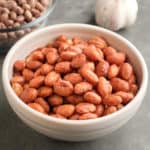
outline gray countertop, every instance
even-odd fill
[[[84,150],[88,149],[97,150],[150,150],[150,101],[148,95],[150,88],[148,90],[145,100],[137,114],[124,126],[120,129],[112,134],[101,138],[94,141],[79,143],[66,142],[58,141],[50,139],[45,136],[39,134],[28,127],[17,117],[9,106],[7,102],[6,98],[4,94],[1,82],[1,73],[0,74],[0,150],[15,150],[19,149],[24,150],[42,150],[40,149],[49,150],[47,149],[56,150],[79,150],[77,149]],[[55,10],[49,18],[49,24],[63,23],[68,22],[85,23],[94,24],[94,0],[60,0]],[[139,10],[138,19],[135,25],[128,29],[118,32],[125,37],[138,47],[145,59],[149,69],[150,69],[150,52],[149,48],[150,42],[150,21],[149,17],[150,13],[150,0],[141,0],[139,3]],[[0,55],[0,72],[1,72],[4,55]]]

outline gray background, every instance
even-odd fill
[[[147,95],[143,104],[139,111],[134,118],[130,120],[127,124],[117,131],[109,135],[97,140],[88,142],[78,143],[71,143],[53,140],[46,137],[37,133],[28,127],[20,121],[10,108],[8,104],[2,88],[1,81],[1,72],[0,75],[0,150],[15,150],[19,149],[24,150],[39,150],[43,149],[48,150],[48,149],[55,150],[71,150],[69,149],[75,150],[79,149],[84,150],[90,149],[95,150],[150,150],[150,101],[148,95],[150,92],[150,88],[148,88]],[[71,22],[85,23],[94,24],[94,0],[60,0],[55,10],[49,18],[49,24],[54,24],[58,23]],[[138,47],[145,59],[147,63],[149,70],[150,68],[150,50],[149,46],[150,42],[150,18],[149,20],[150,12],[150,0],[141,0],[139,3],[139,12],[138,19],[135,25],[128,29],[118,32],[125,37]],[[0,70],[2,70],[2,63],[5,55],[0,55]]]

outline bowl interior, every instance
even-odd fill
[[[128,41],[121,37],[116,34],[111,34],[113,33],[109,31],[104,29],[85,26],[83,28],[81,25],[73,26],[72,25],[64,26],[62,24],[62,28],[61,26],[57,26],[49,28],[49,27],[39,31],[40,32],[35,32],[26,37],[15,45],[12,49],[7,60],[8,62],[8,66],[6,67],[8,75],[7,73],[6,76],[8,76],[8,79],[11,79],[13,70],[13,65],[16,60],[25,59],[25,57],[31,53],[34,49],[44,46],[54,39],[58,36],[63,34],[64,35],[71,38],[75,36],[76,36],[80,37],[84,39],[88,39],[95,35],[100,36],[107,40],[107,42],[112,46],[119,50],[117,51],[122,51],[126,53],[129,60],[132,64],[134,67],[137,77],[139,85],[140,85],[141,82],[143,77],[143,72],[142,67],[143,67],[139,59],[139,57],[138,53],[134,50],[133,49],[133,45],[128,42]]]

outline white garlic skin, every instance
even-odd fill
[[[96,2],[95,15],[96,23],[99,25],[109,29],[112,30],[116,31],[126,27],[130,26],[135,23],[137,16],[138,9],[138,5],[136,0],[97,0]]]

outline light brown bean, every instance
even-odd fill
[[[24,69],[22,72],[22,74],[24,78],[26,81],[29,81],[34,77],[34,73],[29,69]]]
[[[13,76],[11,80],[11,83],[18,83],[22,85],[25,83],[25,80],[23,76],[19,75],[15,76]]]
[[[103,56],[99,53],[94,45],[89,45],[89,46],[83,49],[83,52],[87,57],[89,59],[92,61],[99,61],[103,60]]]
[[[132,74],[129,79],[129,81],[128,79],[129,84],[135,84],[136,82],[136,78],[134,74]]]
[[[130,87],[130,92],[132,92],[135,96],[138,90],[138,85],[136,84],[131,84]]]
[[[57,49],[52,47],[45,47],[41,49],[41,52],[44,54],[42,55],[48,56],[46,55],[50,52],[57,53]]]
[[[76,95],[73,95],[69,96],[65,99],[67,99],[67,103],[68,102],[71,104],[75,105],[80,103],[84,101],[82,96]]]
[[[104,109],[104,105],[100,104],[101,105],[96,105],[96,111],[95,112],[97,115],[99,117],[103,116],[105,108]]]
[[[32,60],[31,61],[27,61],[26,64],[27,68],[33,70],[35,70],[42,66],[42,63],[40,61]]]
[[[46,63],[42,65],[40,69],[41,76],[42,75],[46,75],[51,71],[53,70],[53,66]]]
[[[48,52],[46,56],[47,62],[51,65],[55,64],[58,58],[58,54],[56,52],[50,51],[52,52]]]
[[[24,89],[20,96],[21,99],[26,103],[32,102],[37,98],[38,92],[35,88],[27,88],[25,89]]]
[[[37,111],[43,113],[45,113],[44,109],[40,104],[36,103],[29,103],[28,106]]]
[[[70,73],[64,76],[64,80],[69,81],[73,84],[76,84],[82,81],[82,78],[80,74],[76,73]]]
[[[38,96],[40,97],[44,97],[45,98],[51,95],[52,95],[53,90],[51,90],[53,89],[47,86],[43,86],[39,88],[38,91]]]
[[[106,56],[107,61],[111,64],[114,64],[119,65],[123,64],[126,58],[126,57],[125,53],[121,52],[116,52],[118,53],[115,53],[111,55]]]
[[[34,88],[38,88],[43,85],[45,77],[43,76],[38,76],[36,77],[31,80],[30,79],[29,86],[29,87]]]
[[[98,83],[98,79],[99,80],[97,75],[92,71],[90,69],[82,68],[81,71],[81,75],[89,82],[94,85]]]
[[[32,60],[43,61],[44,60],[44,56],[42,52],[38,50],[35,51],[31,54]]]
[[[63,61],[65,62],[60,62],[55,65],[55,71],[58,73],[67,73],[71,71],[71,63],[67,61]]]
[[[17,71],[22,71],[25,67],[25,61],[21,60],[17,60],[14,64],[14,69]]]
[[[72,94],[73,92],[73,85],[68,81],[62,80],[57,81],[54,85],[54,92],[59,95],[62,96],[68,96]]]
[[[74,114],[68,119],[73,120],[78,120],[80,116],[79,114]]]
[[[90,103],[83,102],[76,105],[76,112],[80,114],[90,113],[91,112],[95,112],[96,110],[96,106],[95,105]]]
[[[94,119],[98,117],[95,113],[87,113],[83,114],[79,116],[79,120],[83,120]]]
[[[103,49],[103,51],[105,55],[106,56],[116,54],[117,50],[116,52],[116,49],[110,46],[106,47]]]
[[[132,68],[131,64],[127,63],[125,63],[121,65],[120,70],[120,74],[123,79],[128,80],[129,80],[129,79],[131,76],[133,72],[133,68]]]
[[[56,109],[56,114],[59,114],[65,117],[69,117],[72,116],[73,112],[74,114],[75,109],[74,105],[68,104],[63,104],[65,105],[58,106],[57,111]]]
[[[77,83],[74,88],[74,90],[75,94],[79,94],[79,95],[91,90],[92,90],[92,84],[91,84],[87,82],[79,82],[81,83]]]
[[[109,107],[105,109],[104,114],[104,115],[108,115],[113,113],[117,111],[117,108],[114,106],[109,106]]]
[[[110,79],[116,77],[119,73],[119,67],[115,64],[114,64],[110,66],[108,72],[108,78]]]
[[[102,49],[106,47],[107,47],[107,43],[106,42],[103,38],[98,36],[95,36],[89,40],[88,43],[91,44],[95,45],[96,47]]]
[[[95,64],[92,62],[87,62],[81,67],[84,68],[91,70],[91,71],[95,71]]]
[[[18,83],[12,83],[12,87],[14,91],[17,95],[18,96],[20,96],[23,91],[23,87]]]
[[[82,53],[82,49],[80,47],[79,48],[77,44],[77,46],[75,45],[69,47],[68,46],[67,51],[71,51],[77,53],[77,54],[81,54]]]
[[[123,80],[120,78],[114,77],[116,78],[112,78],[111,80],[111,84],[113,88],[114,91],[123,91],[128,92],[130,89],[129,83],[127,81]]]
[[[67,119],[65,117],[59,114],[50,114],[50,116],[60,119]]]
[[[129,103],[133,98],[134,97],[133,93],[126,92],[120,91],[118,92],[117,92],[114,94],[120,96],[123,100],[123,102],[121,103],[125,104]]]
[[[98,105],[99,104],[100,104],[102,100],[100,96],[96,93],[91,91],[92,92],[88,91],[90,92],[86,92],[83,97],[84,97],[85,100],[90,103]]]
[[[49,104],[52,106],[58,106],[63,104],[63,98],[61,96],[55,95],[53,95],[49,97],[48,100]]]
[[[36,103],[40,104],[44,109],[46,113],[47,111],[47,114],[50,110],[50,108],[48,104],[43,98],[39,97],[35,99],[35,103]]]
[[[103,99],[103,103],[106,105],[111,106],[116,106],[122,103],[122,101],[123,101],[121,96],[113,94],[111,95],[104,96],[106,97]]]
[[[103,98],[106,96],[111,94],[112,92],[112,87],[109,81],[105,80],[107,79],[103,77],[100,77],[99,80],[97,87],[97,90],[98,92],[102,97]]]
[[[106,77],[108,73],[109,67],[109,63],[105,61],[101,62],[96,65],[96,73],[99,77],[102,76]]]
[[[50,87],[54,85],[60,77],[60,75],[54,71],[53,71],[49,73],[48,73],[46,77],[45,76],[45,81],[44,81],[46,86],[50,86]]]
[[[79,54],[73,51],[63,51],[60,55],[60,58],[61,56],[62,60],[71,61],[74,57],[78,55]]]
[[[79,68],[83,66],[85,64],[86,60],[86,56],[83,54],[79,54],[73,58],[71,62],[71,66],[74,68]]]

